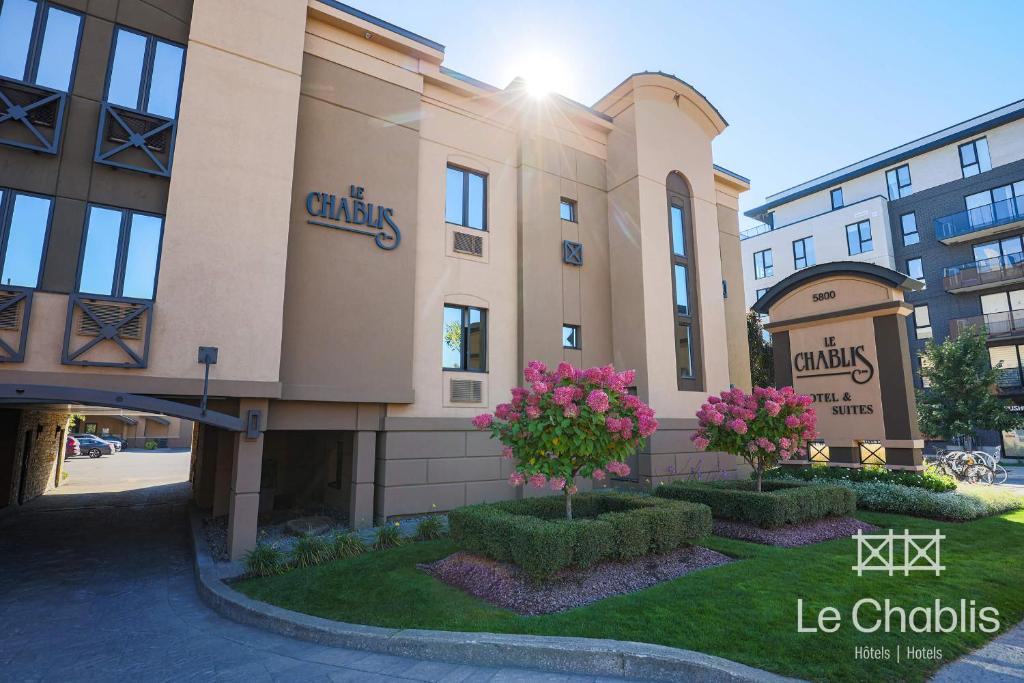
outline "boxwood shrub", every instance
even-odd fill
[[[820,519],[828,516],[852,514],[856,507],[856,493],[842,486],[813,485],[800,482],[764,481],[762,493],[757,492],[755,481],[690,482],[677,482],[659,487],[654,493],[659,497],[705,504],[710,507],[714,517],[750,523],[763,528],[772,528]]]
[[[791,479],[823,483],[848,481],[856,483],[865,482],[887,483],[919,488],[939,493],[956,490],[956,481],[950,476],[929,472],[918,472],[890,470],[880,466],[872,466],[859,468],[831,467],[823,465],[813,465],[806,467],[782,467],[769,470],[764,473],[765,478],[786,480]]]
[[[544,580],[566,567],[588,567],[607,560],[625,560],[649,554],[667,552],[708,535],[711,530],[711,510],[704,505],[647,496],[609,493],[584,493],[573,496],[574,520],[564,520],[564,499],[561,495],[465,506],[449,513],[450,538],[462,549],[497,560],[517,564],[531,579]]]

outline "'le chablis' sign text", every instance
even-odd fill
[[[318,192],[309,192],[306,198],[306,206],[309,224],[346,231],[374,238],[375,243],[380,249],[391,250],[397,248],[401,240],[401,231],[395,222],[393,209],[364,201],[364,187],[351,185],[348,197],[339,197],[333,194]]]

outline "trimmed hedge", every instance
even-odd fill
[[[714,517],[751,523],[762,528],[772,528],[815,520],[830,516],[852,514],[856,507],[856,494],[846,487],[815,485],[798,482],[764,481],[761,494],[756,491],[756,483],[751,481],[690,482],[686,481],[661,486],[654,492],[657,497],[705,504],[710,507]]]
[[[911,487],[920,488],[938,493],[956,490],[956,481],[950,476],[926,472],[896,471],[877,466],[859,468],[831,467],[823,465],[815,465],[806,467],[781,467],[766,471],[763,476],[768,479],[779,480],[791,479],[823,483],[848,481],[856,483],[869,482],[896,484]]]
[[[657,552],[667,552],[705,536],[711,532],[711,512],[707,506],[646,496],[609,493],[586,493],[573,496],[574,520],[564,520],[564,499],[561,495],[473,505],[459,508],[449,513],[450,536],[461,549],[497,560],[517,564],[531,579],[546,580],[565,567],[587,567],[609,560],[625,560]]]

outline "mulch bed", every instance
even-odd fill
[[[877,527],[853,518],[845,517],[831,517],[796,525],[790,525],[774,529],[764,529],[748,523],[719,519],[713,521],[713,534],[717,536],[781,547],[796,547],[855,535],[858,530],[875,531]]]
[[[492,604],[525,615],[535,615],[559,612],[582,606],[615,595],[635,592],[698,570],[730,563],[735,559],[703,547],[687,547],[662,555],[652,555],[625,562],[610,562],[586,569],[566,569],[558,572],[550,582],[531,582],[515,565],[499,562],[460,551],[433,563],[417,565],[419,569],[444,582]]]

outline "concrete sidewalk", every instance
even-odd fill
[[[932,680],[937,683],[1021,683],[1024,679],[1024,621],[982,648],[943,667]]]

